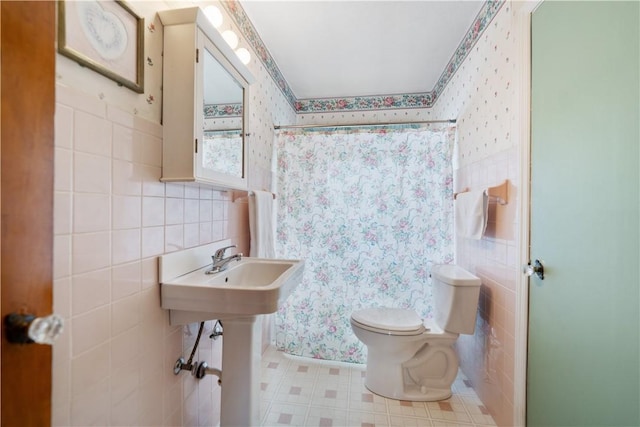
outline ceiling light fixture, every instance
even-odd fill
[[[242,63],[246,65],[250,62],[251,58],[250,52],[246,49],[246,48],[242,47],[235,51],[236,54]]]
[[[219,28],[223,22],[223,18],[222,14],[216,6],[210,5],[204,8],[204,13],[205,15],[215,28]]]
[[[227,30],[221,33],[221,35],[223,38],[232,49],[235,49],[238,45],[239,40],[237,35],[236,34],[236,33],[231,30]]]

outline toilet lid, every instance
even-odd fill
[[[356,311],[352,313],[352,318],[357,322],[372,327],[392,331],[414,331],[423,326],[422,320],[415,311],[408,309],[382,307],[377,308],[370,308]]]

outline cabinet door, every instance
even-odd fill
[[[197,67],[196,110],[196,127],[199,133],[196,156],[196,174],[199,179],[226,183],[233,188],[246,189],[247,159],[246,141],[244,128],[246,113],[242,105],[247,105],[247,84],[228,62],[212,42],[200,31],[198,37],[199,55]]]

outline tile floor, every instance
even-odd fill
[[[364,427],[391,426],[413,427],[440,426],[495,426],[494,421],[480,401],[462,373],[458,375],[453,387],[453,396],[446,401],[434,402],[408,402],[389,399],[373,394],[364,387],[365,365],[311,359],[288,355],[271,347],[263,355],[262,364],[261,395],[262,425],[267,427],[278,426]]]

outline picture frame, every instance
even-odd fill
[[[144,19],[135,13],[128,4],[121,0],[75,1],[58,0],[58,52],[84,66],[93,70],[138,93],[144,93]]]

